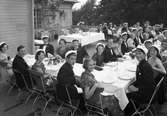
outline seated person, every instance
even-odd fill
[[[115,36],[113,43],[113,51],[117,58],[119,58],[123,56],[122,52],[121,51],[121,46],[119,42],[121,41],[116,37]]]
[[[87,47],[84,46],[80,47],[77,51],[77,57],[76,61],[77,63],[81,63],[82,65],[83,61],[83,58],[88,57],[89,57],[89,55],[86,50],[86,48]]]
[[[160,54],[159,49],[155,46],[154,45],[149,49],[148,54],[148,61],[149,63],[156,72],[160,72],[161,73],[166,74],[166,71],[162,63]],[[154,77],[156,77],[156,75],[154,72]]]
[[[99,107],[101,108],[100,95],[101,92],[103,92],[104,88],[102,88],[100,83],[98,82],[97,81],[92,73],[93,69],[94,69],[95,63],[92,59],[88,58],[85,58],[83,64],[83,68],[86,70],[82,73],[81,78],[81,83],[80,81],[81,85],[82,89],[83,89],[85,98],[88,103],[94,106]],[[108,109],[109,113],[109,116],[111,115],[112,116],[123,116],[123,113],[120,108],[118,101],[114,95],[110,96],[102,96],[101,94],[102,105],[104,109]]]
[[[76,39],[72,41],[72,49],[71,47],[72,50],[77,51],[77,57],[76,61],[77,63],[81,63],[82,65],[83,59],[83,58],[88,57],[89,57],[89,56],[86,50],[85,46],[82,46],[82,48],[79,42],[79,40],[76,40]]]
[[[103,66],[104,64],[103,65],[104,61],[104,58],[103,53],[105,45],[101,43],[98,43],[96,46],[96,52],[92,57],[92,58],[96,63],[97,66]]]
[[[104,56],[104,62],[107,63],[111,61],[116,61],[117,60],[117,56],[116,55],[113,51],[113,46],[114,48],[113,43],[113,38],[111,37],[109,37],[107,41],[107,45],[105,47],[103,52]]]
[[[65,55],[69,49],[68,50],[67,43],[64,39],[60,39],[59,42],[59,46],[57,50],[56,49],[56,54],[57,54],[62,58],[64,59],[65,57]]]
[[[154,91],[155,85],[156,85],[153,76],[153,70],[151,66],[146,60],[146,53],[147,53],[145,48],[141,46],[138,46],[135,52],[136,54],[136,58],[139,62],[138,66],[137,67],[136,76],[136,80],[133,84],[128,87],[129,93],[127,95],[128,99],[132,99],[136,104],[148,103],[151,98]],[[125,109],[125,114],[128,115],[129,115],[134,112],[134,109],[132,104],[130,102]]]
[[[135,42],[134,41],[136,37],[134,33],[133,32],[127,40],[128,51],[132,51],[136,46],[135,47]]]
[[[44,44],[40,46],[40,49],[44,49],[43,50],[46,54],[48,57],[48,54],[54,55],[54,49],[53,45],[49,44],[49,36],[44,36],[42,37]]]
[[[79,40],[74,39],[72,42],[72,48],[71,49],[76,51],[81,47],[79,41]]]
[[[151,39],[147,40],[145,40],[144,43],[144,45],[147,49],[148,50],[152,47],[153,43]]]
[[[125,32],[121,34],[122,43],[121,44],[121,51],[123,55],[128,52],[128,48],[127,41],[129,37],[128,33],[126,32]]]
[[[30,79],[28,71],[29,69],[29,67],[23,58],[26,54],[26,50],[24,46],[22,45],[21,45],[17,47],[17,52],[18,52],[13,61],[12,67],[14,71],[15,70],[16,70],[23,74],[25,80],[27,84],[31,89],[32,86],[31,79]],[[18,77],[16,77],[16,82],[21,89],[25,88],[24,80],[22,78]]]
[[[161,58],[159,51],[159,49],[154,45],[149,49],[148,54],[148,61],[151,66],[152,66],[153,70],[153,76],[155,80],[156,84],[160,81],[163,76],[166,75],[166,71],[165,68],[162,63]],[[158,101],[160,104],[164,103],[166,98],[165,94],[164,83],[162,83],[158,92]]]
[[[34,70],[44,75],[44,78],[51,77],[51,75],[46,72],[46,69],[43,63],[43,59],[45,58],[45,55],[43,50],[38,50],[36,53],[35,57],[36,61],[33,65],[32,68],[32,70]]]
[[[8,82],[10,79],[10,78],[13,74],[12,67],[12,63],[9,56],[8,56],[6,52],[7,52],[8,48],[8,46],[5,42],[1,42],[0,45],[0,84],[8,84]]]
[[[162,41],[160,55],[161,55],[163,64],[167,65],[167,39],[165,39]],[[167,70],[167,66],[165,66],[166,68]]]
[[[65,64],[61,67],[58,73],[57,80],[57,97],[61,100],[66,102],[67,100],[68,102],[68,98],[66,88],[67,87],[69,94],[72,100],[73,99],[77,99],[79,98],[78,94],[79,95],[76,87],[74,86],[77,84],[73,70],[73,67],[76,61],[76,57],[77,57],[76,51],[68,51],[65,56],[66,60]]]

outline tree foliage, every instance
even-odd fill
[[[120,23],[124,21],[126,21],[132,24],[139,21],[142,22],[146,20],[148,20],[152,22],[153,23],[163,23],[167,24],[167,12],[166,14],[167,9],[166,4],[167,6],[167,0],[101,0],[100,4],[97,6],[95,6],[95,0],[88,0],[88,2],[82,7],[78,10],[73,12],[73,23],[75,24],[80,21],[84,21],[85,23],[89,25],[92,24],[97,24],[105,22],[109,22]]]

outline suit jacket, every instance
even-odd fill
[[[47,44],[46,47],[45,52],[46,54],[49,53],[53,55],[54,55],[54,49],[53,45],[49,44]],[[44,49],[42,48],[46,45],[44,44],[40,46],[40,49]]]
[[[104,57],[102,53],[102,55],[98,55],[96,52],[92,57],[93,60],[96,61],[96,65],[98,66],[102,66],[104,62]]]
[[[71,99],[75,99],[78,98],[78,93],[76,87],[74,86],[76,83],[75,77],[74,74],[72,67],[69,63],[66,62],[60,69],[58,73],[57,80],[58,80],[57,87],[57,92],[58,98],[64,101],[68,100],[67,94],[65,86],[67,87],[70,95]]]
[[[128,47],[129,46],[125,45],[124,41],[121,45],[121,51],[123,55],[128,52]]]
[[[12,68],[17,70],[18,71],[22,73],[29,87],[32,87],[32,84],[29,76],[29,72],[28,71],[29,67],[25,61],[21,56],[17,55],[16,55],[13,61],[12,67],[13,66]],[[23,79],[19,77],[16,77],[16,81],[18,85],[20,88],[24,88],[25,87]]]
[[[156,85],[153,77],[153,70],[149,63],[145,60],[142,60],[137,67],[136,76],[136,83],[135,81],[134,86],[138,88],[139,89],[138,93],[140,97],[141,96],[144,101],[146,101],[150,100],[151,97],[153,93],[154,89]]]
[[[80,47],[77,51],[77,57],[76,61],[77,63],[81,63],[82,65],[83,61],[83,58],[89,56],[85,48],[86,47]]]
[[[111,61],[116,61],[117,60],[117,56],[116,55],[112,49],[108,48],[108,46],[105,46],[105,48],[103,52],[104,60],[105,63],[107,63]],[[112,52],[111,53],[111,51],[112,51]]]

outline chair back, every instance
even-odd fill
[[[26,80],[24,76],[21,72],[16,69],[13,69],[14,74],[16,79],[16,83],[20,89],[23,89],[30,90],[30,89]]]
[[[29,71],[30,77],[31,77],[33,81],[33,85],[35,88],[36,89],[40,91],[41,92],[45,92],[46,90],[44,84],[44,79],[43,74],[40,73],[34,70],[30,69]]]
[[[67,95],[68,99],[68,103],[72,106],[72,100],[70,96],[70,94],[68,90],[68,86],[66,84],[65,88]]]
[[[151,104],[153,101],[162,83],[164,79],[164,78],[163,76],[156,86],[152,96],[150,100],[148,105],[152,105]]]

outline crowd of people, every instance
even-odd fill
[[[31,83],[32,81],[29,76],[28,71],[31,68],[36,71],[42,74],[46,77],[52,78],[52,75],[47,73],[43,60],[46,57],[55,57],[59,59],[65,59],[65,63],[63,65],[60,69],[56,78],[56,98],[60,99],[65,102],[68,100],[68,96],[66,92],[66,87],[69,92],[71,99],[78,100],[80,101],[79,107],[85,114],[86,110],[84,103],[86,101],[96,106],[100,106],[100,99],[103,104],[103,108],[107,110],[111,116],[123,116],[124,114],[128,116],[133,113],[133,109],[132,104],[128,104],[124,111],[121,111],[117,98],[114,95],[105,97],[99,94],[105,90],[98,81],[97,81],[92,73],[93,70],[98,67],[103,67],[106,63],[110,62],[114,62],[122,58],[127,52],[132,58],[136,58],[138,62],[136,73],[136,81],[129,86],[127,96],[130,99],[134,100],[136,104],[148,103],[154,90],[156,85],[162,77],[166,76],[167,62],[167,32],[162,24],[158,24],[151,26],[147,20],[142,27],[139,22],[130,27],[126,22],[119,26],[114,25],[111,23],[100,24],[98,30],[105,34],[105,42],[98,42],[95,48],[96,52],[91,56],[89,55],[85,47],[80,45],[79,40],[73,40],[70,47],[64,39],[58,40],[59,47],[55,50],[53,45],[49,43],[49,36],[43,36],[42,39],[44,43],[36,53],[35,58],[36,61],[32,67],[28,66],[24,58],[26,54],[26,48],[22,45],[18,46],[16,55],[12,62],[11,58],[7,55],[8,45],[4,42],[0,43],[0,75],[1,73],[0,83],[7,84],[10,80],[13,75],[14,70],[18,70],[20,72],[24,75],[26,81],[30,88],[33,88]],[[163,83],[158,91],[157,100],[159,104],[163,104],[166,99],[166,89],[164,83]],[[80,77],[75,76],[73,69],[73,67],[76,62],[82,64],[85,70]],[[17,83],[20,88],[24,88],[25,86],[24,82],[20,79],[16,79]],[[83,89],[83,93],[78,93],[76,86],[77,86]]]

